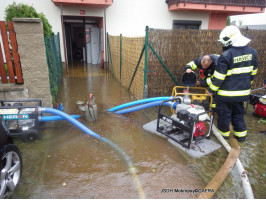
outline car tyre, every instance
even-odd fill
[[[19,150],[16,145],[12,144],[9,144],[4,147],[3,152],[1,152],[0,169],[1,169],[0,174],[0,198],[10,198],[14,192],[16,188],[19,183],[22,173],[22,159],[21,154]]]

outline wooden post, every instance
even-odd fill
[[[13,55],[13,57],[15,68],[17,80],[17,83],[23,83],[23,78],[21,66],[20,62],[20,58],[19,56],[17,43],[16,36],[14,29],[13,22],[9,21],[8,24],[9,33],[10,37],[11,44]]]
[[[15,80],[13,68],[11,55],[9,47],[7,32],[5,24],[5,21],[0,21],[0,28],[2,36],[3,43],[6,59],[7,66],[9,78],[9,82],[11,83],[15,83]]]
[[[2,82],[3,83],[8,83],[7,76],[5,69],[3,57],[1,43],[0,44],[0,74]]]

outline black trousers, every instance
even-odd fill
[[[232,121],[233,131],[234,129],[234,135],[238,137],[245,137],[247,133],[246,125],[245,123],[244,116],[245,112],[244,103],[242,102],[227,102],[217,101],[216,107],[216,111],[218,115],[217,122],[217,127],[222,136],[227,137],[229,136],[230,132],[229,126]]]

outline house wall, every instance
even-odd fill
[[[145,36],[145,27],[148,26],[151,28],[162,29],[172,29],[173,20],[193,20],[202,21],[201,29],[208,29],[209,14],[201,12],[180,12],[168,11],[168,6],[164,0],[115,0],[112,5],[106,9],[107,26],[107,30],[110,35],[118,35],[122,34],[124,36]]]
[[[208,28],[213,30],[222,29],[226,26],[227,18],[227,14],[225,13],[211,13],[210,16],[209,24]]]
[[[130,37],[145,36],[145,27],[148,26],[151,28],[166,29],[172,29],[173,20],[198,20],[202,21],[201,29],[208,29],[209,17],[209,13],[197,12],[176,12],[168,11],[168,6],[164,0],[114,0],[112,5],[106,8],[106,32],[103,28],[104,33],[107,32],[111,35],[121,35]],[[52,27],[54,33],[60,32],[59,33],[63,42],[63,38],[61,20],[61,11],[60,7],[54,5],[53,1],[39,0],[16,0],[15,3],[23,3],[34,7],[38,13],[44,13]],[[63,6],[63,15],[78,16],[87,16],[104,17],[104,8],[86,7]],[[4,12],[6,7],[13,2],[9,0],[1,0],[0,13],[0,20],[4,20],[5,16]],[[63,62],[65,61],[63,43],[61,42],[61,53]],[[85,10],[85,15],[80,14],[80,10]]]

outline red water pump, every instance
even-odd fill
[[[257,102],[256,104],[255,102],[254,109],[257,115],[264,117],[266,117],[266,105],[259,102]]]
[[[249,104],[253,105],[254,110],[257,115],[262,117],[266,117],[266,87],[261,87],[263,88],[259,88],[251,90],[251,93],[249,99]]]
[[[206,127],[204,123],[205,122],[200,121],[196,123],[195,126],[195,132],[193,134],[194,138],[195,137],[203,136],[205,133],[207,128]]]
[[[250,95],[249,103],[252,105],[253,105],[254,110],[257,115],[264,117],[266,117],[266,89],[263,95],[263,93],[254,93]],[[263,88],[260,88],[256,90],[262,89]]]

